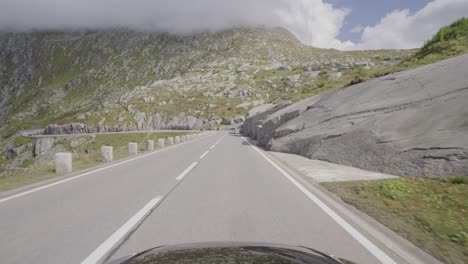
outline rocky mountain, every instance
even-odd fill
[[[468,79],[465,75],[468,71],[468,54],[419,68],[385,76],[341,89],[314,96],[298,103],[270,109],[247,119],[241,129],[244,134],[257,140],[259,144],[271,150],[298,154],[311,158],[402,176],[459,176],[468,175]]]
[[[223,125],[242,123],[246,114],[256,112],[254,108],[263,109],[270,104],[282,104],[286,102],[295,102],[321,92],[346,85],[355,79],[356,72],[365,69],[378,70],[395,64],[411,55],[415,51],[365,51],[347,52],[319,49],[301,44],[292,34],[282,28],[239,28],[216,33],[202,33],[186,36],[178,36],[165,33],[146,33],[117,30],[103,31],[0,33],[0,133],[4,139],[16,133],[24,134],[45,132],[49,134],[158,129],[211,129]]]

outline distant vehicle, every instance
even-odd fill
[[[236,128],[232,127],[229,129],[229,134],[236,134]]]
[[[314,264],[354,264],[352,262],[334,257],[309,248],[304,247],[270,244],[248,243],[228,243],[203,243],[158,247],[112,261],[107,264],[132,264],[143,263],[150,264],[163,263],[167,264],[184,263],[251,263]]]

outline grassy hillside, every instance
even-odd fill
[[[421,49],[415,51],[413,55],[406,58],[395,64],[385,67],[370,69],[365,69],[361,67],[357,67],[348,73],[350,81],[344,85],[351,85],[365,81],[374,78],[405,70],[411,69],[443,60],[464,54],[468,52],[468,18],[461,18],[450,25],[442,28],[429,40],[425,42]]]
[[[468,18],[461,18],[450,25],[442,28],[429,40],[422,47],[409,61],[428,63],[436,61],[468,52]]]

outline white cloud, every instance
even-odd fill
[[[356,49],[407,48],[417,48],[441,27],[450,23],[459,17],[468,16],[468,0],[434,0],[416,13],[412,13],[408,10],[396,10],[384,16],[376,25],[363,27],[359,26],[352,29],[352,33],[361,34],[361,41],[356,44],[350,41],[341,41],[338,37],[340,31],[350,10],[330,4],[331,0],[133,0],[0,0],[0,30],[20,30],[41,29],[58,30],[82,28],[99,29],[122,27],[139,30],[156,31],[166,31],[183,34],[204,31],[216,31],[235,26],[259,25],[284,27],[291,31],[304,43],[323,48]]]
[[[363,32],[364,28],[365,27],[358,25],[360,26],[356,26],[352,28],[350,32],[353,33],[359,33]]]
[[[464,16],[468,16],[468,0],[434,0],[426,5],[426,6],[412,15],[409,10],[396,10],[388,14],[380,20],[380,22],[373,26],[368,26],[364,28],[361,37],[361,42],[356,45],[347,47],[350,49],[380,49],[384,48],[399,49],[418,48],[442,27],[449,24],[455,20]]]
[[[288,1],[288,5],[287,8],[277,9],[277,13],[283,26],[289,29],[304,42],[317,47],[326,48],[332,48],[343,49],[353,45],[350,41],[342,42],[337,38],[343,24],[345,17],[349,14],[350,10],[336,8],[331,5],[320,0],[296,0],[294,1]]]
[[[337,8],[320,0],[0,0],[0,30],[13,30],[47,29],[57,30],[82,28],[99,29],[114,27],[125,27],[138,30],[161,31],[169,31],[175,33],[189,33],[203,31],[213,31],[241,25],[255,25],[282,26],[293,32],[303,43],[325,48],[345,48],[353,43],[339,41],[337,37],[346,16],[350,10]]]

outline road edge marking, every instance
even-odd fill
[[[96,169],[74,176],[61,180],[48,184],[38,187],[22,192],[5,197],[0,199],[0,204],[23,196],[43,190],[60,184],[72,181],[91,174],[121,165],[138,159],[168,150],[203,139],[205,137],[201,137],[191,141],[189,141],[169,147],[168,147],[148,153],[143,154],[133,158],[128,159],[112,164]]]
[[[80,264],[93,264],[100,263],[105,260],[108,256],[107,255],[111,252],[123,242],[127,236],[133,232],[156,207],[160,203],[163,198],[162,196],[157,196],[151,200],[141,209],[134,215],[123,225],[118,229],[97,248],[86,258]]]
[[[290,175],[278,165],[263,153],[255,146],[248,141],[245,137],[242,137],[247,143],[275,168],[292,183],[300,190],[311,200],[318,206],[338,224],[346,231],[365,248],[380,261],[385,264],[397,264],[394,260],[363,235],[329,207],[313,194],[305,187]]]

